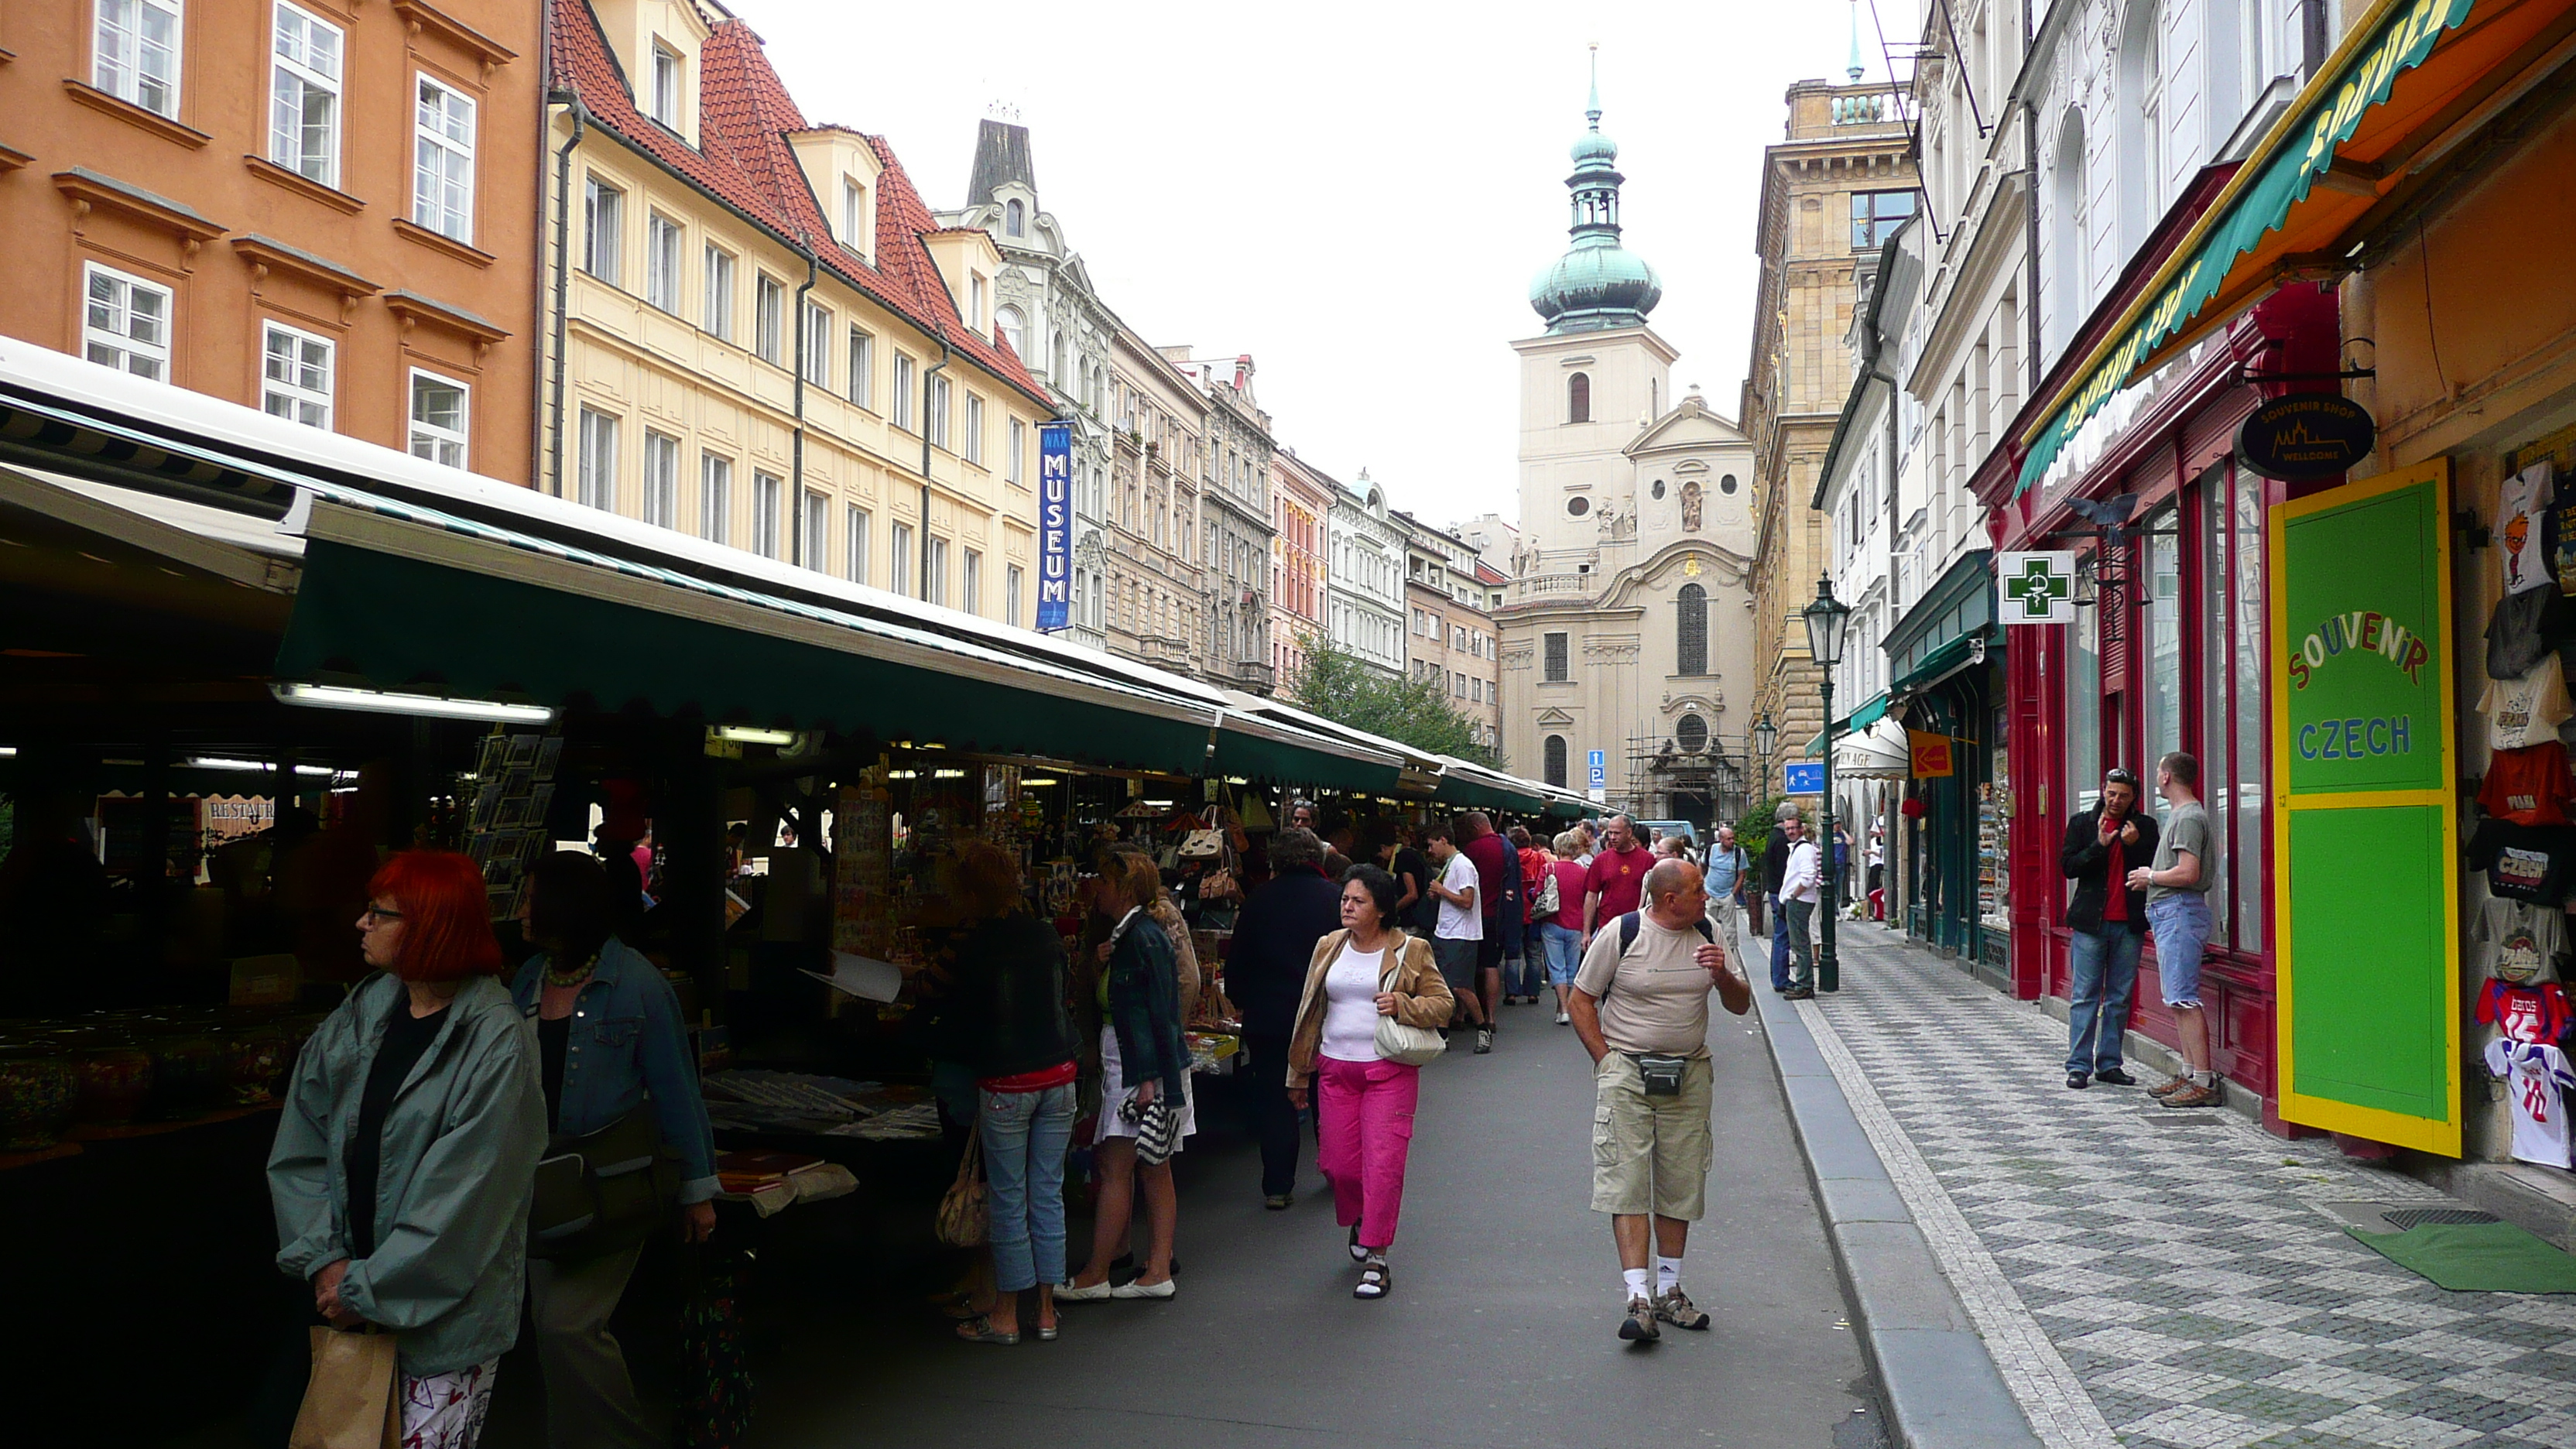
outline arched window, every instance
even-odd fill
[[[2085,128],[2082,113],[2070,109],[2061,127],[2051,177],[2053,243],[2047,252],[2053,274],[2043,277],[2044,296],[2052,297],[2044,330],[2052,356],[2067,345],[2087,308],[2087,225]]]
[[[1015,356],[1025,357],[1024,344],[1024,324],[1022,314],[1015,306],[1006,305],[996,310],[996,328]]]
[[[1695,583],[1683,585],[1677,595],[1676,673],[1682,675],[1705,675],[1707,671],[1707,597],[1703,587]]]
[[[1697,713],[1690,713],[1682,716],[1676,723],[1675,742],[1681,751],[1695,754],[1704,751],[1708,742],[1709,731],[1705,720]]]
[[[2133,250],[2142,243],[2162,210],[2164,147],[2162,130],[2164,86],[2160,40],[2161,25],[2160,6],[2153,0],[2132,0],[2116,49],[2118,92],[2118,143],[2119,245]]]
[[[1570,425],[1591,422],[1591,381],[1587,373],[1577,372],[1568,378],[1568,404],[1567,421]]]
[[[1564,736],[1552,734],[1546,737],[1544,743],[1544,773],[1545,783],[1558,788],[1566,788],[1568,776],[1568,745]]]
[[[1017,199],[1011,199],[1006,202],[1005,211],[1005,233],[1011,237],[1021,237],[1025,235],[1025,210],[1023,202]]]

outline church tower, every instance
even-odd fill
[[[1533,280],[1528,295],[1545,331],[1513,343],[1521,367],[1520,528],[1512,585],[1496,618],[1502,642],[1505,756],[1513,770],[1581,791],[1589,786],[1591,753],[1601,752],[1604,802],[1648,816],[1708,822],[1742,797],[1740,739],[1750,678],[1746,580],[1754,541],[1749,510],[1750,444],[1694,390],[1676,398],[1670,377],[1678,352],[1648,324],[1663,287],[1653,268],[1623,245],[1618,145],[1602,131],[1597,58],[1582,132],[1571,149],[1569,241],[1563,254]]]

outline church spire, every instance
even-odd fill
[[[1650,267],[1620,246],[1619,192],[1625,179],[1616,167],[1617,143],[1601,132],[1597,44],[1591,47],[1586,130],[1570,150],[1574,167],[1566,182],[1571,194],[1570,248],[1563,258],[1532,285],[1530,301],[1554,333],[1641,325],[1660,297],[1660,284]]]
[[[1850,43],[1847,73],[1850,83],[1857,84],[1862,80],[1864,73],[1861,52],[1858,12],[1859,0],[1850,0]]]
[[[1586,116],[1591,130],[1597,134],[1602,111],[1599,97],[1598,78],[1598,42],[1590,44],[1590,86]]]

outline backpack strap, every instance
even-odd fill
[[[1620,953],[1622,957],[1632,948],[1641,928],[1641,912],[1634,911],[1621,915],[1618,926],[1620,945]],[[1715,944],[1714,928],[1704,915],[1695,923],[1695,929],[1708,943]]]

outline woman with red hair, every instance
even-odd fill
[[[404,1449],[470,1449],[480,1432],[497,1358],[516,1340],[534,1170],[547,1141],[535,1033],[497,977],[502,965],[479,870],[466,855],[426,850],[397,854],[370,881],[368,907],[356,921],[365,961],[380,974],[358,985],[305,1046],[293,1075],[267,1171],[281,1242],[279,1267],[312,1287],[317,1315],[342,1330],[372,1325],[398,1338]]]

